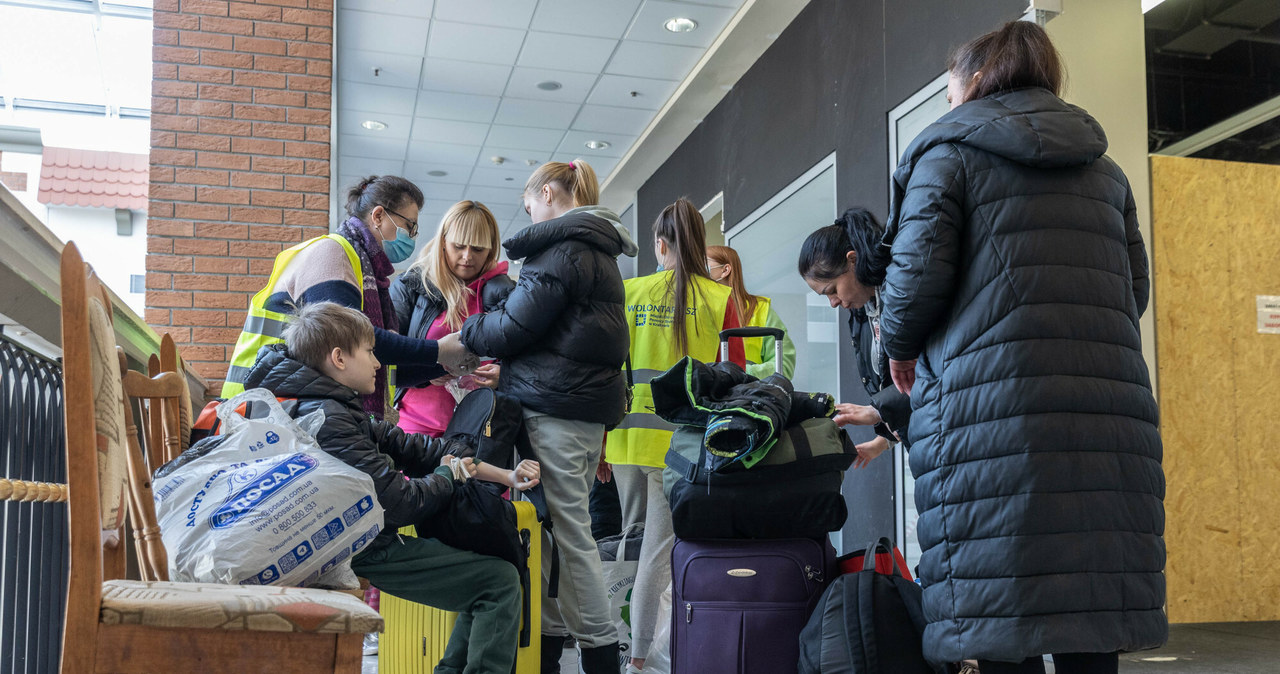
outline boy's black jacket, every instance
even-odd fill
[[[288,356],[283,343],[263,347],[245,382],[246,388],[266,388],[279,397],[298,398],[295,416],[300,417],[318,409],[324,410],[325,420],[316,438],[322,449],[373,478],[378,500],[385,512],[385,527],[369,549],[378,549],[395,540],[396,531],[401,527],[415,524],[439,512],[453,498],[453,479],[435,471],[444,455],[470,456],[474,450],[456,441],[437,440],[425,435],[407,434],[392,424],[373,420],[362,408],[356,391]]]

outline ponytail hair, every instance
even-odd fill
[[[741,324],[745,326],[755,311],[759,301],[759,297],[748,292],[745,287],[740,257],[736,251],[730,247],[717,245],[706,247],[706,257],[722,265],[728,265],[730,270],[728,279],[736,309],[738,313]]]
[[[348,215],[358,218],[367,224],[369,213],[378,205],[395,210],[412,201],[420,210],[424,203],[424,195],[416,185],[406,179],[396,176],[378,176],[374,175],[361,180],[348,191],[346,207]]]
[[[662,239],[675,250],[677,261],[668,283],[667,293],[674,298],[674,312],[673,323],[677,347],[682,354],[688,355],[688,337],[686,333],[686,310],[690,303],[690,289],[699,292],[694,283],[694,276],[700,276],[709,279],[705,255],[705,224],[699,211],[691,202],[682,197],[664,209],[654,223],[655,237]]]
[[[884,283],[889,260],[886,250],[880,243],[884,235],[884,227],[865,209],[854,207],[845,211],[838,220],[811,233],[803,243],[798,263],[799,274],[804,278],[810,278],[820,281],[830,281],[849,271],[847,256],[850,251],[857,253],[854,264],[855,279],[861,284],[868,287],[878,287]]]
[[[1045,30],[1037,24],[1029,21],[1010,21],[996,30],[981,36],[961,46],[952,53],[947,62],[947,70],[964,84],[964,101],[979,99],[999,92],[1026,87],[1041,87],[1059,96],[1066,76],[1061,57]],[[978,72],[980,77],[973,79]]]
[[[572,197],[574,208],[599,204],[599,186],[595,170],[582,159],[575,159],[567,163],[559,162],[546,162],[533,172],[526,184],[524,194],[533,194],[541,190],[544,185],[553,184]]]

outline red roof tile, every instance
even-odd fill
[[[44,204],[138,210],[147,211],[149,168],[147,155],[47,147],[43,151],[42,165],[38,196],[39,202]]]

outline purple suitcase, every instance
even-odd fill
[[[786,674],[798,671],[800,633],[834,571],[834,551],[826,540],[798,539],[756,540],[676,540],[672,554],[673,588],[671,654],[672,674]]]

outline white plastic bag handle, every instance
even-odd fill
[[[236,410],[240,405],[255,402],[266,405],[268,412],[267,416],[256,420],[265,421],[294,429],[313,444],[317,444],[314,439],[316,434],[325,421],[325,413],[321,408],[297,419],[291,418],[271,392],[264,388],[252,388],[235,395],[217,407],[217,416],[221,421],[224,434],[229,434],[249,421]]]

